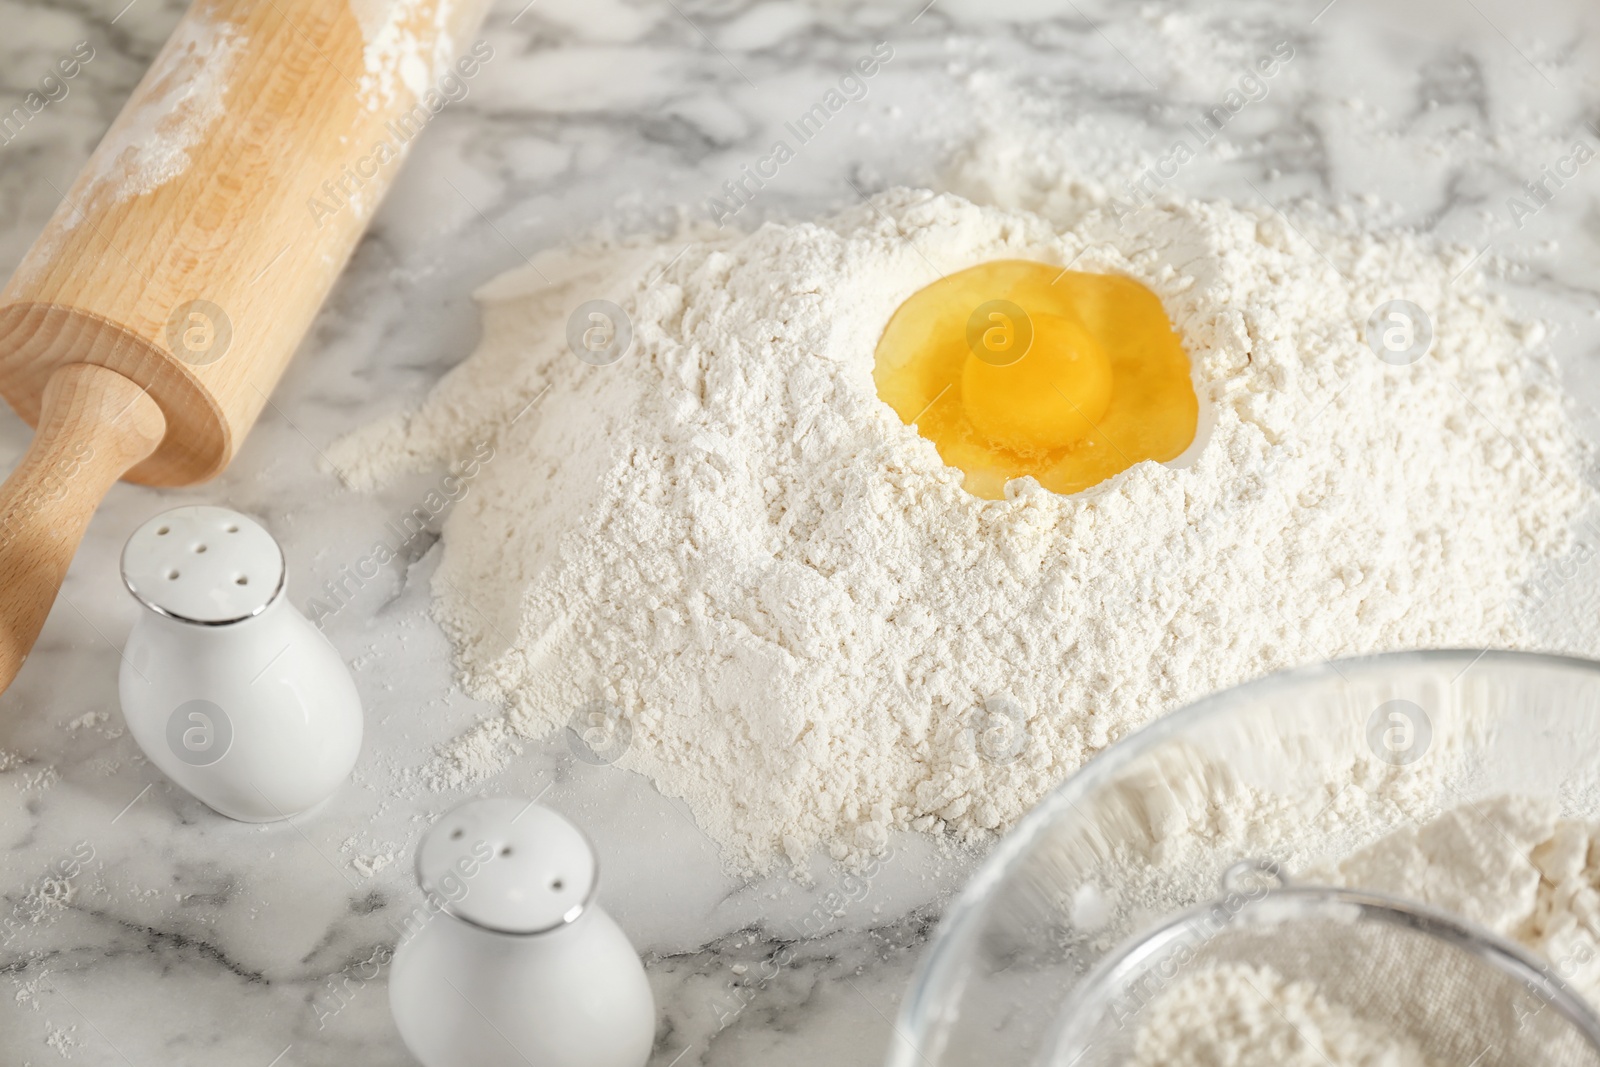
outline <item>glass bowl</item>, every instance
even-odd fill
[[[890,1067],[949,1067],[1054,1064],[1064,1017],[1090,993],[1085,982],[1139,939],[1219,896],[1223,875],[1240,864],[1271,864],[1293,876],[1316,870],[1401,827],[1419,825],[1450,809],[1479,810],[1494,797],[1515,794],[1556,804],[1562,817],[1600,822],[1600,663],[1514,651],[1405,651],[1284,671],[1204,698],[1115,743],[1047,796],[1002,842],[952,905],[906,996],[888,1060]]]

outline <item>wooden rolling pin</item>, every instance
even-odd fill
[[[93,510],[116,479],[160,486],[188,485],[212,478],[230,462],[345,264],[416,134],[475,73],[488,50],[464,48],[486,5],[474,0],[196,0],[0,295],[0,395],[37,430],[32,445],[0,489],[0,689],[11,684],[45,620]]]

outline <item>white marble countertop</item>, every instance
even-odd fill
[[[1181,180],[1193,192],[1337,206],[1370,195],[1392,202],[1391,220],[1472,244],[1521,306],[1551,322],[1550,341],[1591,432],[1600,400],[1600,164],[1584,170],[1519,228],[1505,201],[1579,140],[1599,147],[1595,15],[1582,5],[1481,0],[1109,4],[1087,0],[925,0],[851,8],[825,1],[506,0],[483,31],[496,57],[427,131],[348,271],[232,468],[214,483],[179,492],[118,485],[95,518],[35,652],[0,704],[0,1059],[7,1063],[406,1064],[373,953],[393,940],[388,922],[418,901],[409,858],[418,834],[443,810],[476,791],[541,797],[589,830],[603,856],[602,900],[643,953],[661,1013],[654,1065],[880,1063],[900,998],[942,908],[978,860],[908,836],[873,877],[848,881],[818,860],[815,885],[730,879],[684,809],[631,773],[574,760],[562,736],[531,746],[491,781],[440,791],[394,770],[423,766],[438,746],[491,712],[454,686],[446,642],[426,611],[437,536],[424,535],[329,622],[327,632],[352,667],[369,716],[366,748],[352,783],[331,803],[283,826],[228,823],[174,787],[143,759],[122,726],[116,695],[118,651],[139,610],[118,582],[117,555],[129,532],[154,512],[184,502],[217,502],[257,515],[283,542],[299,603],[410,508],[420,481],[366,497],[344,489],[318,466],[319,450],[341,432],[416,400],[476,339],[470,290],[530,254],[598,227],[666,228],[681,205],[694,212],[877,39],[897,50],[850,122],[832,125],[736,219],[739,226],[838,208],[887,183],[939,184],[940,160],[972,132],[974,83],[1013,78],[1106,154],[1156,157],[1186,120],[1213,104],[1261,50],[1291,40],[1297,59]],[[67,91],[0,147],[0,269],[16,263],[181,13],[179,0],[0,0],[0,110],[9,109],[82,40],[95,52]],[[1600,652],[1595,582],[1569,583],[1539,619],[1552,645]],[[31,434],[10,412],[0,414],[0,458],[9,466]],[[786,944],[782,967],[761,966]]]

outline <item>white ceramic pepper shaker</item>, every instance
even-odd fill
[[[328,798],[347,778],[360,751],[363,727],[359,696],[338,651],[287,601],[283,551],[269,532],[249,517],[218,506],[187,506],[160,514],[135,531],[124,548],[121,567],[125,585],[146,609],[127,638],[119,680],[121,706],[130,731],[148,758],[174,781],[221,814],[244,822],[266,822],[289,818]]]
[[[624,934],[595,901],[598,873],[596,854],[584,835],[563,817],[528,800],[497,798],[472,800],[448,813],[425,835],[417,851],[417,877],[437,913],[395,951],[390,978],[390,1007],[404,1042],[424,1067],[643,1067],[651,1053],[655,1028],[654,1002],[640,960]]]

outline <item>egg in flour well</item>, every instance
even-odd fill
[[[1088,488],[1143,460],[1174,460],[1194,441],[1199,411],[1188,358],[1156,294],[1140,283],[1124,276],[1078,272],[1031,261],[1001,260],[953,273],[914,293],[891,316],[877,347],[874,376],[879,396],[936,446],[943,461],[966,472],[965,487],[980,498],[1001,499],[1008,480],[1030,475],[1046,488],[1065,495]]]

